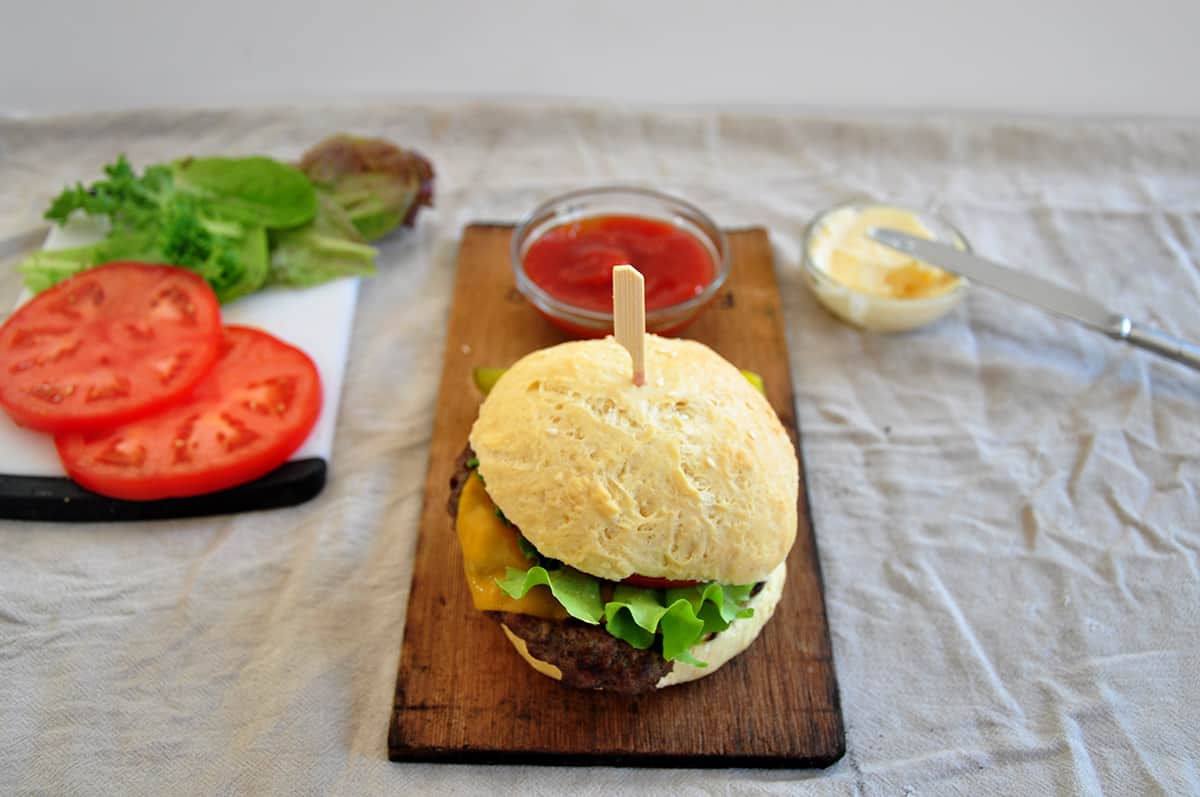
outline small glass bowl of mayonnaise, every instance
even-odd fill
[[[963,235],[949,223],[927,212],[884,203],[861,200],[838,204],[816,215],[804,233],[803,260],[807,280],[818,300],[834,315],[856,326],[873,331],[888,332],[906,331],[932,322],[954,309],[968,290],[967,280],[879,244],[866,235],[871,227],[886,227],[951,245],[968,252],[971,248]]]

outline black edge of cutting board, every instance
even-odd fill
[[[327,460],[318,457],[291,461],[259,479],[229,489],[198,496],[147,501],[128,501],[106,497],[86,490],[66,477],[38,477],[0,474],[0,518],[37,521],[77,522],[131,521],[207,516],[276,508],[302,503],[316,496],[323,489],[327,475]]]

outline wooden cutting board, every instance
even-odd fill
[[[788,561],[788,582],[775,616],[749,649],[709,677],[648,695],[628,696],[571,689],[534,672],[512,649],[497,623],[474,609],[466,587],[458,544],[446,507],[453,462],[464,445],[482,398],[471,382],[475,366],[507,366],[526,353],[566,339],[539,315],[515,288],[508,258],[511,226],[478,224],[467,227],[458,254],[457,281],[450,319],[389,738],[389,757],[397,761],[713,767],[825,767],[843,756],[845,742],[802,459],[798,535]],[[724,289],[685,336],[705,342],[737,366],[763,375],[769,400],[798,443],[788,355],[770,245],[765,229],[757,228],[731,232],[732,271]]]

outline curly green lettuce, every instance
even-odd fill
[[[106,236],[92,245],[32,254],[19,267],[29,288],[37,293],[78,272],[111,260],[132,259],[173,264],[196,272],[208,282],[223,303],[263,288],[270,274],[268,229],[308,224],[317,212],[316,190],[306,176],[296,168],[264,157],[232,158],[187,158],[171,164],[150,165],[139,174],[122,154],[104,169],[104,177],[85,187],[81,182],[65,189],[53,200],[45,219],[64,225],[76,214],[103,219]]]
[[[418,154],[383,141],[342,135],[328,139],[306,153],[299,167],[261,156],[185,158],[148,166],[139,173],[124,155],[104,167],[104,176],[88,185],[77,183],[64,189],[45,212],[45,218],[62,226],[77,215],[103,220],[104,238],[90,245],[30,255],[19,267],[29,288],[37,293],[83,270],[114,260],[125,259],[169,263],[195,271],[207,280],[223,303],[271,285],[305,287],[342,277],[374,275],[377,250],[368,243],[401,225],[412,225],[418,208],[432,204],[433,166]]]
[[[690,655],[689,650],[711,633],[725,631],[734,620],[752,617],[755,611],[744,607],[754,585],[735,586],[710,583],[690,587],[662,590],[636,587],[625,584],[616,584],[612,599],[606,602],[601,598],[600,579],[566,566],[550,569],[536,565],[526,570],[507,568],[505,578],[495,580],[502,590],[515,599],[523,598],[534,586],[546,586],[571,617],[593,625],[603,622],[607,632],[639,649],[648,649],[661,634],[663,658],[702,667],[707,665]]]

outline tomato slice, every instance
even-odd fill
[[[673,580],[657,577],[650,577],[634,574],[622,580],[623,583],[638,587],[653,589],[664,589],[679,588],[695,586],[701,583],[700,581],[686,580]]]
[[[18,309],[0,329],[0,406],[20,425],[43,431],[62,432],[104,428],[144,416],[174,402],[191,390],[215,362],[222,343],[220,308],[214,292],[202,278],[192,272],[168,266],[121,262],[95,267],[48,289]]]
[[[262,476],[284,463],[305,440],[319,416],[322,400],[321,382],[316,367],[306,353],[254,328],[230,326],[225,328],[225,344],[220,358],[187,399],[162,411],[108,431],[75,433],[56,436],[57,449],[68,474],[83,487],[101,494],[122,499],[144,500],[195,495],[228,488]]]

